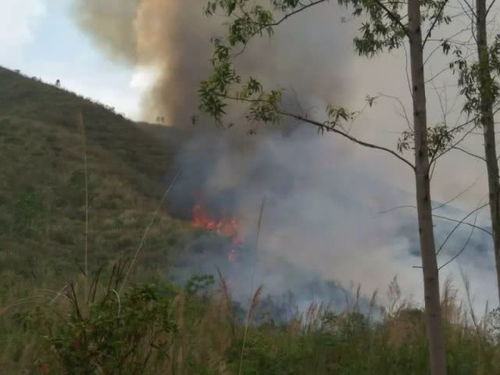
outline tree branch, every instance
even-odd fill
[[[492,233],[488,230],[484,228],[477,225],[472,224],[472,223],[460,221],[461,220],[453,219],[445,216],[439,215],[435,215],[434,213],[433,217],[444,220],[457,223],[457,224],[464,225],[471,227],[474,227],[479,230],[491,236],[492,236]],[[484,208],[486,206],[484,206],[480,208]]]
[[[390,19],[401,27],[407,37],[411,37],[406,26],[401,22],[399,17],[398,17],[384,5],[381,1],[377,0],[374,0],[375,2],[380,8],[384,10],[387,15]]]
[[[363,141],[356,138],[339,129],[334,126],[330,126],[326,124],[313,120],[303,116],[287,112],[277,111],[277,113],[283,116],[294,118],[294,119],[308,123],[317,127],[321,130],[326,131],[333,132],[340,135],[349,140],[362,146],[369,148],[380,150],[390,154],[406,164],[415,170],[414,165],[409,161],[394,151],[388,148]]]
[[[464,133],[458,140],[448,147],[441,152],[434,155],[433,156],[430,161],[431,164],[435,163],[436,161],[447,153],[454,149],[470,134],[474,131],[475,127],[474,122],[474,118],[460,125],[455,126],[453,129],[454,132],[460,131],[463,128],[471,124],[471,122],[474,126],[469,130]]]
[[[261,31],[267,27],[272,27],[280,25],[283,22],[290,17],[307,9],[314,6],[325,2],[329,0],[317,0],[305,5],[304,5],[300,8],[293,11],[284,15],[282,18],[275,22],[270,24],[268,24],[262,27]]]
[[[483,161],[484,162],[486,162],[486,159],[483,157],[475,154],[460,147],[456,146],[455,146],[451,149],[455,149],[464,153],[468,155],[479,159]]]
[[[486,17],[487,17],[493,5],[495,4],[496,0],[493,0],[489,6],[488,7],[486,11]]]
[[[441,16],[445,6],[447,5],[448,1],[449,0],[445,0],[442,5],[438,12],[438,13],[434,19],[432,24],[427,32],[423,42],[422,45],[422,47],[423,49],[425,45],[432,32],[438,21]]]
[[[473,226],[464,244],[460,250],[451,258],[446,262],[438,268],[438,272],[456,259],[464,252],[468,245],[471,239],[475,229],[475,227]],[[475,217],[474,224],[475,224],[477,220],[477,213]]]
[[[246,38],[244,42],[241,42],[243,46],[241,50],[233,55],[233,57],[237,57],[243,53],[246,49],[248,42],[255,36],[262,33],[266,28],[270,28],[275,27],[279,25],[289,18],[295,15],[312,7],[328,1],[330,0],[317,0],[311,2],[308,4],[302,4],[300,1],[301,8],[297,9],[286,14],[277,21],[267,24],[261,24],[259,28],[254,32]],[[240,11],[248,18],[258,25],[260,24],[254,21],[247,11],[240,6]]]
[[[437,251],[436,250],[436,255],[438,255],[444,247],[453,234],[458,228],[461,224],[463,224],[466,219],[476,212],[489,205],[489,203],[487,203],[473,210],[463,217],[461,220],[457,221],[456,225],[453,228],[448,234],[445,239],[439,247]]]
[[[310,119],[304,116],[281,110],[276,107],[275,111],[279,116],[291,118],[305,122],[316,127],[322,131],[333,132],[340,135],[349,140],[362,146],[383,151],[390,154],[415,170],[415,166],[409,161],[393,150],[388,148],[360,140],[352,136],[346,132],[339,129],[333,125],[329,125],[321,122]],[[218,94],[220,96],[227,99],[236,101],[252,103],[264,103],[267,101],[260,99],[253,99],[231,96],[230,95]]]
[[[434,214],[432,216],[436,218],[452,222],[458,223],[461,225],[465,225],[471,227],[473,227],[491,236],[492,236],[492,233],[486,229],[477,225],[461,220],[450,218],[446,216]],[[393,208],[378,212],[381,213],[388,213],[395,210],[403,208],[409,208],[416,209],[416,206],[412,205],[400,205],[402,206],[393,207]],[[484,208],[487,205],[483,205],[483,206],[479,208],[480,209]],[[478,209],[475,210],[476,212]]]
[[[432,208],[433,211],[439,209],[448,205],[455,200],[470,190],[480,179],[483,175],[484,174],[481,174],[469,185],[464,189],[451,198],[444,202],[443,202],[436,206]]]

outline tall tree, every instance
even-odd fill
[[[442,14],[448,0],[409,0],[405,2],[398,0],[339,0],[339,4],[352,7],[354,16],[363,18],[359,36],[354,39],[355,48],[358,53],[370,57],[382,51],[396,49],[408,42],[410,50],[411,85],[413,110],[413,131],[406,134],[399,148],[403,149],[414,148],[414,164],[397,152],[353,137],[342,125],[355,117],[357,113],[331,105],[326,108],[325,119],[311,119],[309,115],[291,112],[281,105],[283,90],[279,89],[266,91],[261,83],[254,78],[243,80],[233,65],[233,57],[240,53],[253,37],[265,34],[272,35],[274,28],[288,19],[312,7],[328,2],[328,0],[268,0],[269,8],[263,6],[264,1],[240,0],[213,0],[208,2],[206,13],[211,16],[220,10],[230,21],[226,38],[214,38],[213,74],[200,85],[201,110],[211,115],[219,122],[223,121],[228,101],[232,100],[248,104],[248,115],[251,119],[267,123],[280,121],[283,117],[292,118],[317,127],[323,131],[335,133],[363,146],[384,151],[396,157],[412,168],[415,177],[420,245],[424,283],[425,308],[431,373],[435,375],[446,375],[446,353],[440,303],[439,278],[433,228],[430,185],[430,172],[431,162],[437,154],[436,145],[449,138],[449,132],[428,132],[423,50],[427,40],[436,26],[450,20]]]
[[[424,282],[424,291],[427,331],[429,341],[431,374],[446,374],[446,355],[444,333],[442,322],[439,289],[439,274],[435,247],[430,186],[430,167],[428,145],[427,114],[423,51],[424,47],[422,36],[420,0],[408,0],[408,36],[410,47],[410,59],[411,69],[415,156],[416,198],[422,263]]]
[[[484,141],[484,149],[487,168],[490,209],[494,246],[498,286],[499,300],[500,302],[500,187],[498,162],[496,148],[496,141],[494,125],[494,116],[493,107],[496,100],[498,88],[492,78],[490,70],[490,51],[488,46],[487,29],[487,9],[485,0],[476,0],[477,24],[477,45],[479,65],[480,121],[483,127]],[[498,48],[491,51],[498,54]]]
[[[499,93],[498,75],[500,74],[500,36],[498,34],[490,47],[487,28],[489,14],[494,4],[494,0],[487,6],[486,0],[475,0],[475,9],[473,3],[464,0],[466,12],[471,20],[472,32],[477,52],[477,60],[472,62],[467,61],[460,45],[455,45],[455,53],[458,59],[451,65],[460,72],[459,84],[461,88],[461,93],[467,98],[463,109],[483,128],[484,150],[484,160],[486,164],[489,195],[489,201],[492,231],[497,277],[497,285],[499,300],[500,302],[500,186],[498,160],[496,148],[496,140],[494,115]],[[445,43],[453,43],[449,41]]]

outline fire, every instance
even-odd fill
[[[238,256],[237,249],[242,245],[244,241],[243,237],[239,233],[239,228],[237,220],[233,217],[227,218],[216,219],[207,211],[203,207],[198,201],[193,208],[192,213],[192,222],[193,226],[203,228],[208,231],[212,231],[218,234],[218,235],[230,238],[232,247],[228,254],[228,261],[236,261]]]

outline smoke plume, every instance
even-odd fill
[[[133,66],[153,70],[157,75],[157,80],[144,101],[144,117],[153,119],[164,111],[170,125],[188,124],[191,115],[195,113],[197,105],[197,88],[201,80],[207,77],[209,71],[210,37],[224,32],[218,24],[222,19],[210,19],[203,15],[204,1],[198,0],[84,0],[75,0],[74,13],[78,23],[110,57]],[[249,52],[238,59],[238,64],[243,71],[249,74],[254,73],[257,67],[261,78],[269,85],[283,85],[292,92],[298,92],[304,98],[314,97],[326,104],[347,95],[343,80],[349,61],[345,52],[351,45],[348,39],[334,37],[346,31],[339,26],[340,16],[337,9],[331,6],[324,6],[312,10],[284,25],[273,39],[256,41],[249,46]],[[313,27],[319,23],[329,24],[328,30]],[[289,79],[290,75],[294,77],[292,83]]]
[[[275,130],[260,131],[254,138],[247,135],[248,126],[243,119],[234,128],[222,130],[203,122],[193,130],[189,118],[197,111],[197,86],[209,73],[210,37],[222,33],[220,18],[208,20],[202,13],[203,0],[75,0],[74,14],[79,25],[111,59],[153,72],[157,79],[143,100],[144,118],[150,120],[163,115],[168,124],[183,131],[177,155],[178,168],[182,170],[182,177],[175,186],[170,205],[175,214],[188,218],[193,207],[199,199],[217,216],[231,215],[238,218],[241,232],[249,241],[238,261],[228,264],[225,254],[206,253],[207,244],[196,244],[182,260],[192,272],[213,273],[215,267],[225,263],[224,272],[232,274],[238,289],[248,289],[249,279],[255,279],[254,287],[263,282],[269,292],[279,294],[291,289],[302,291],[301,299],[315,299],[314,294],[303,285],[326,280],[361,283],[369,292],[386,286],[396,274],[406,291],[420,297],[421,270],[411,267],[419,264],[414,211],[379,213],[390,207],[413,203],[413,195],[396,188],[394,181],[413,179],[409,172],[382,158],[383,167],[373,167],[373,154],[362,153],[351,144],[330,136],[320,136],[313,129],[285,123]],[[287,21],[270,40],[265,38],[251,43],[236,63],[243,72],[258,77],[270,87],[285,87],[288,102],[299,110],[312,113],[322,110],[327,103],[349,103],[358,88],[347,84],[353,76],[352,44],[351,40],[352,26],[341,23],[341,10],[329,2]],[[476,257],[469,251],[467,271],[471,274],[492,274],[491,255]],[[265,198],[266,204],[257,252],[253,245],[261,202]],[[444,260],[457,252],[465,236],[463,232],[441,253]],[[488,238],[476,233],[470,245],[483,254]],[[444,239],[451,224],[437,223],[438,241]],[[494,285],[493,276],[481,277],[481,283]]]

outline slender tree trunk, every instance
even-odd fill
[[[446,353],[443,324],[441,315],[439,275],[435,247],[430,189],[430,168],[427,137],[427,125],[426,102],[423,56],[423,48],[421,24],[420,0],[408,0],[410,52],[412,87],[413,113],[415,142],[415,158],[416,192],[420,245],[424,283],[425,309],[427,332],[429,344],[431,375],[446,375]]]
[[[496,265],[499,300],[500,302],[500,192],[499,171],[497,158],[493,108],[494,102],[494,96],[491,89],[493,83],[489,67],[489,58],[486,23],[486,0],[476,0],[476,9],[477,19],[476,21],[477,45],[479,60],[479,80],[480,102],[480,121],[483,127],[485,156],[487,168],[489,193],[489,200],[494,247]]]

